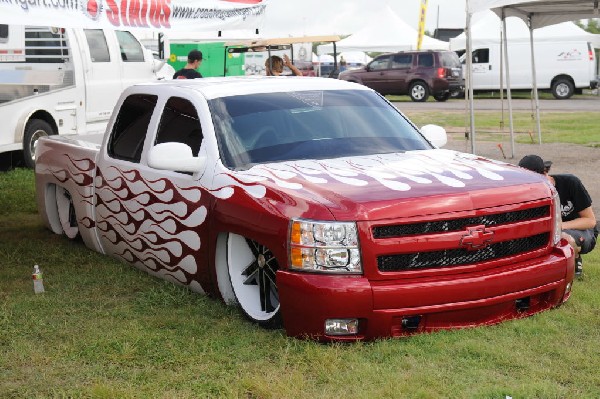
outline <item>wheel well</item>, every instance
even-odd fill
[[[408,87],[412,87],[413,84],[417,83],[421,83],[425,86],[429,88],[429,86],[426,81],[425,81],[421,79],[415,79],[410,82]]]
[[[568,81],[574,85],[574,81],[572,77],[568,75],[558,75],[554,77],[551,82],[551,85],[554,85],[557,81],[562,80],[566,80]]]
[[[217,287],[223,301],[228,305],[232,305],[237,303],[229,277],[227,261],[227,244],[228,232],[220,232],[217,238],[214,263],[215,265],[215,271],[217,279]]]
[[[42,120],[48,123],[51,127],[53,131],[53,134],[58,134],[58,127],[54,119],[51,114],[46,111],[42,110],[38,110],[30,115],[27,121],[28,123],[30,120],[37,119]]]

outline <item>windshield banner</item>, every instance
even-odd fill
[[[31,25],[60,27],[97,28],[109,28],[123,30],[162,31],[215,31],[254,29],[261,28],[265,13],[267,0],[0,0],[0,24]]]

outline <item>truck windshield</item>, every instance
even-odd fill
[[[255,164],[295,160],[336,158],[350,156],[358,156],[428,149],[433,148],[400,112],[374,92],[361,90],[328,90],[275,93],[265,93],[217,98],[209,102],[217,137],[222,162],[230,169],[246,169]]]

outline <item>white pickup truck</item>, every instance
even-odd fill
[[[342,341],[402,336],[420,332],[491,324],[540,312],[560,305],[569,298],[574,272],[573,252],[560,235],[560,216],[556,191],[539,175],[502,162],[437,148],[446,143],[445,129],[430,124],[419,131],[400,111],[373,90],[354,83],[323,78],[250,76],[161,82],[135,85],[123,91],[103,137],[42,137],[36,150],[36,187],[40,217],[53,232],[82,240],[88,247],[131,264],[151,274],[238,305],[249,320],[266,327],[283,327],[290,336]]]

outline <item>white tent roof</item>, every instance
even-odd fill
[[[535,29],[562,22],[582,19],[593,18],[599,15],[599,2],[595,0],[528,0],[524,1],[506,0],[467,0],[467,11],[472,14],[484,10],[491,9],[501,17],[503,11],[506,17],[512,16],[516,16],[524,20],[531,18],[532,29]]]
[[[596,48],[600,48],[600,34],[594,34],[587,32],[572,22],[564,22],[544,27],[534,30],[534,42],[547,41],[559,41],[580,40],[590,42]],[[474,22],[471,27],[471,39],[474,46],[493,44],[498,44],[500,41],[500,34],[502,26],[502,21],[493,11],[484,11],[473,15]],[[508,42],[525,42],[529,43],[529,29],[523,20],[514,17],[506,18],[506,27]],[[455,38],[450,39],[450,48],[453,50],[461,50],[466,48],[466,36],[464,32]]]
[[[418,32],[410,26],[394,13],[390,7],[386,6],[383,10],[379,11],[364,27],[348,37],[336,43],[336,52],[351,51],[384,52],[390,52],[416,49],[417,45]],[[442,41],[424,35],[422,43],[421,49],[449,49],[449,43]],[[331,43],[318,46],[318,54],[333,53],[333,46]]]

